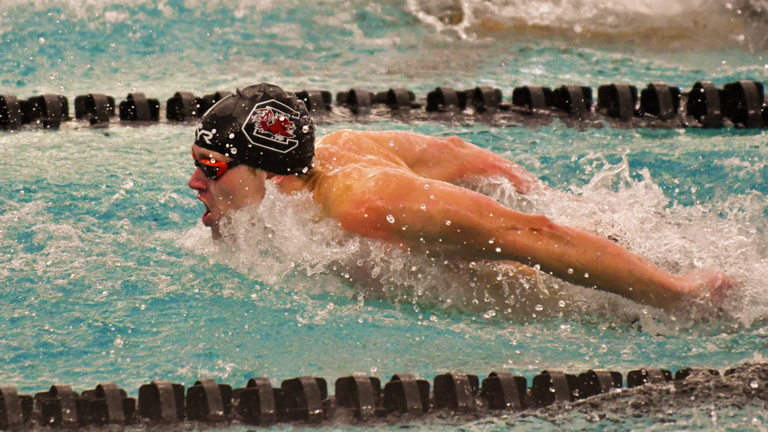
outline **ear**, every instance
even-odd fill
[[[267,179],[271,179],[275,185],[279,185],[285,180],[285,176],[284,175],[280,175],[269,173],[268,172]]]

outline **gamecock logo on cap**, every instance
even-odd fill
[[[276,100],[270,100],[256,104],[243,125],[242,130],[251,143],[271,150],[283,153],[289,152],[299,144],[294,132],[296,128],[295,121],[299,119],[299,112]]]

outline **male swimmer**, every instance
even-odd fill
[[[307,189],[322,209],[323,216],[335,219],[345,231],[388,242],[415,253],[437,253],[457,259],[508,261],[535,266],[565,281],[614,293],[637,302],[666,309],[682,308],[692,299],[702,299],[715,304],[721,303],[733,281],[719,271],[696,271],[677,276],[667,272],[609,240],[578,229],[557,225],[544,216],[525,214],[505,207],[489,197],[456,185],[462,181],[483,176],[500,176],[509,180],[521,195],[544,186],[535,176],[510,161],[455,137],[437,138],[403,132],[373,132],[339,131],[315,141],[315,127],[304,104],[291,93],[271,84],[257,84],[221,100],[204,115],[198,126],[192,152],[196,168],[188,183],[206,207],[201,221],[211,229],[214,238],[221,237],[219,224],[230,212],[248,206],[258,207],[265,195],[265,182],[271,181],[285,194]]]

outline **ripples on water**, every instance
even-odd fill
[[[743,281],[720,317],[665,314],[612,296],[564,284],[544,275],[533,275],[491,294],[467,272],[499,273],[498,267],[484,263],[449,266],[342,233],[331,221],[317,220],[315,205],[304,195],[284,199],[271,195],[259,210],[240,212],[226,242],[214,244],[199,220],[203,207],[185,185],[193,167],[189,156],[190,126],[116,127],[105,132],[69,125],[59,132],[25,131],[0,136],[0,283],[1,373],[25,392],[39,391],[55,381],[91,387],[100,381],[115,380],[131,391],[155,377],[188,383],[208,375],[239,386],[254,374],[270,376],[275,381],[308,373],[333,378],[360,371],[384,377],[406,370],[426,377],[451,369],[484,374],[498,367],[531,377],[543,369],[615,368],[625,372],[644,365],[726,367],[745,360],[764,361],[766,328],[766,137],[759,131],[573,129],[556,122],[535,128],[462,126],[387,121],[368,125],[344,124],[320,127],[322,135],[342,127],[397,128],[438,135],[455,134],[516,161],[547,181],[556,191],[519,198],[506,183],[488,179],[467,185],[517,209],[544,213],[556,221],[610,236],[668,270],[683,271],[697,267],[720,267]],[[638,84],[662,80],[685,87],[702,78],[721,84],[740,79],[765,80],[763,12],[759,3],[575,1],[351,2],[185,1],[51,1],[39,4],[6,0],[0,8],[0,91],[23,96],[54,91],[72,97],[97,90],[120,98],[134,88],[163,100],[179,89],[205,93],[268,80],[296,89],[314,87],[340,90],[359,85],[378,90],[403,84],[423,95],[437,84],[463,88],[486,83],[502,88],[507,98],[513,85],[576,82],[595,86],[615,80]],[[543,420],[516,419],[537,430],[557,423],[586,428],[587,416],[542,416]],[[669,420],[678,427],[705,427],[713,422],[707,407]],[[721,417],[741,426],[762,421],[758,412],[715,408]],[[480,429],[505,426],[503,422],[470,423]]]

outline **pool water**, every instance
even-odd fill
[[[567,285],[542,275],[541,285],[506,306],[488,297],[482,288],[421,257],[394,252],[380,244],[353,237],[340,244],[334,223],[315,219],[316,207],[307,195],[284,198],[271,188],[261,208],[238,213],[227,242],[213,242],[200,221],[203,208],[186,184],[193,168],[189,154],[194,126],[170,124],[96,129],[74,122],[55,132],[30,129],[0,135],[0,279],[0,377],[26,394],[44,390],[55,382],[69,383],[81,390],[112,380],[135,396],[139,386],[157,378],[188,384],[207,376],[240,388],[252,376],[269,376],[274,384],[299,375],[318,375],[331,381],[358,371],[386,379],[404,371],[431,379],[440,372],[456,370],[483,376],[502,369],[531,378],[542,370],[634,369],[653,365],[675,370],[694,365],[723,369],[747,362],[765,362],[768,329],[767,140],[763,130],[572,128],[558,120],[533,127],[384,120],[322,123],[319,136],[341,129],[399,129],[440,136],[456,135],[515,161],[547,182],[555,191],[519,198],[506,183],[488,179],[468,185],[517,209],[545,214],[557,222],[608,235],[662,267],[676,272],[717,267],[742,281],[720,314],[669,314],[609,295]],[[577,1],[364,1],[275,2],[259,0],[101,1],[51,0],[38,5],[16,0],[0,5],[0,92],[20,95],[107,93],[120,100],[134,89],[164,101],[179,89],[204,94],[267,80],[290,89],[319,88],[337,91],[359,86],[378,91],[402,84],[423,97],[438,84],[467,89],[482,84],[500,87],[508,100],[514,86],[626,82],[641,86],[662,80],[687,90],[699,79],[722,84],[743,79],[766,81],[764,18],[752,3]],[[531,431],[555,428],[764,429],[764,397],[744,401],[672,407],[670,413],[636,417],[604,410],[461,420],[433,419],[414,428],[497,430],[516,424]],[[360,268],[374,268],[377,287],[356,280]]]

